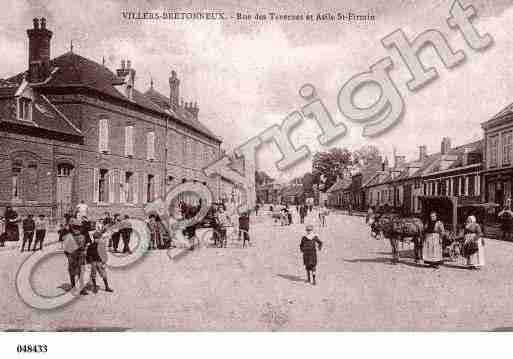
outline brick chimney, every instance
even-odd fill
[[[170,105],[173,109],[177,109],[179,106],[179,89],[180,81],[177,76],[175,70],[171,71],[171,77],[169,78],[170,92]]]
[[[191,103],[188,109],[189,112],[197,121],[199,113],[199,108],[197,104],[197,102],[192,103],[194,104]]]
[[[118,69],[116,71],[118,77],[123,80],[124,89],[125,91],[125,95],[128,99],[132,100],[133,96],[133,91],[135,83],[135,79],[136,71],[131,66],[131,60],[124,61],[126,60],[121,60],[121,67]]]
[[[441,144],[441,154],[444,155],[448,154],[451,149],[451,141],[449,137],[443,137]]]
[[[470,148],[466,147],[465,146],[462,158],[462,166],[466,166],[469,165],[469,154],[471,150]]]
[[[420,146],[419,147],[419,160],[422,161],[427,157],[427,149],[426,145],[422,145]]]
[[[404,156],[396,155],[394,161],[394,167],[397,168],[401,168],[405,167],[406,161],[406,157]]]
[[[50,75],[50,41],[53,33],[46,28],[46,19],[44,18],[39,19],[35,18],[33,20],[33,28],[26,31],[29,39],[29,63],[28,82],[42,82]]]

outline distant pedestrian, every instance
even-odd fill
[[[36,218],[35,223],[35,238],[33,250],[35,251],[37,246],[39,245],[39,250],[42,250],[43,246],[43,243],[47,232],[48,226],[48,220],[46,219],[44,214],[40,214],[38,218]]]
[[[255,209],[255,215],[258,216],[258,212],[260,207],[259,204],[256,204]]]
[[[319,216],[320,223],[321,227],[326,227],[326,218],[328,214],[329,213],[327,208],[323,206],[321,207],[320,207],[318,216]]]
[[[300,250],[303,255],[303,261],[306,271],[307,277],[306,281],[316,286],[316,277],[317,255],[317,245],[319,250],[323,249],[322,248],[322,243],[316,234],[313,233],[313,225],[309,224],[305,227],[306,231],[306,234],[302,236],[300,244]]]
[[[121,234],[119,230],[112,233],[112,242],[113,252],[118,252],[119,242],[120,242]],[[112,225],[116,225],[117,224],[121,221],[120,218],[120,214],[115,213],[113,218]]]
[[[158,237],[160,237],[160,228],[157,222],[156,221],[156,215],[154,214],[150,214],[149,219],[148,226],[150,230],[150,244],[149,249],[152,250],[158,249],[157,248]]]
[[[33,215],[32,214],[28,214],[28,216],[24,219],[22,223],[23,233],[23,240],[21,250],[21,252],[23,252],[25,248],[25,244],[27,243],[28,245],[27,250],[30,251],[31,249],[31,245],[34,237],[35,227],[35,223],[33,219]]]
[[[308,211],[306,205],[301,205],[299,209],[300,220],[300,224],[304,224],[304,220],[306,216]]]
[[[125,222],[122,229],[120,230],[121,234],[121,238],[123,242],[123,253],[131,253],[129,245],[132,229],[129,222],[128,223],[129,217],[130,216],[126,215],[124,217],[124,222]]]
[[[353,215],[353,208],[351,203],[349,203],[348,208],[348,215],[351,216]]]
[[[101,236],[102,236],[100,232],[93,232],[93,242],[88,246],[86,254],[86,260],[90,265],[91,269],[90,274],[90,279],[93,285],[93,293],[98,293],[98,288],[96,280],[96,274],[98,273],[102,279],[104,283],[106,292],[113,292],[109,285],[107,275],[105,264],[107,255],[105,248],[105,244],[101,242]]]
[[[249,234],[250,226],[250,216],[248,212],[247,212],[240,214],[239,221],[239,238],[242,234],[243,242],[242,247],[245,248],[246,244],[246,242],[250,243],[250,238]]]

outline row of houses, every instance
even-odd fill
[[[410,213],[418,213],[422,211],[420,197],[425,196],[446,196],[457,198],[459,204],[494,203],[502,206],[512,197],[513,177],[513,103],[482,125],[484,139],[453,147],[450,138],[444,137],[441,142],[439,152],[429,154],[425,145],[419,146],[418,157],[407,162],[405,156],[394,155],[393,164],[389,165],[387,160],[377,163],[365,172],[339,179],[328,191],[328,202],[330,206],[363,210],[372,207],[386,206]]]
[[[28,57],[27,70],[0,81],[0,206],[15,206],[20,214],[41,213],[57,218],[83,200],[89,205],[93,218],[106,211],[124,213],[140,217],[143,205],[166,193],[168,189],[185,182],[199,182],[208,185],[216,200],[235,201],[240,197],[234,189],[235,184],[219,176],[206,177],[201,169],[222,156],[221,139],[200,121],[198,104],[184,101],[180,96],[180,79],[175,71],[170,71],[168,96],[155,89],[153,79],[147,91],[138,91],[135,87],[136,70],[129,61],[122,60],[118,69],[111,71],[106,65],[78,55],[73,50],[51,59],[51,41],[53,34],[46,26],[46,19],[33,19],[33,27],[27,30],[28,42]],[[199,199],[185,193],[182,199],[193,204]]]

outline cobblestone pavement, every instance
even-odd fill
[[[21,302],[15,291],[14,278],[18,267],[27,255],[14,251],[0,251],[0,277],[2,292],[0,296],[0,329],[75,330],[374,330],[506,330],[512,327],[513,293],[513,243],[488,240],[486,246],[487,266],[480,271],[467,270],[455,263],[449,263],[437,270],[414,265],[407,247],[402,249],[404,257],[398,265],[390,264],[390,248],[388,243],[370,238],[363,218],[332,213],[328,218],[326,228],[315,228],[325,245],[319,255],[318,286],[306,284],[298,245],[305,226],[299,224],[283,227],[274,224],[268,215],[263,215],[251,229],[252,246],[243,250],[238,243],[231,243],[227,249],[204,248],[194,251],[177,262],[170,261],[165,251],[152,251],[140,262],[127,269],[112,270],[108,273],[115,293],[90,294],[63,308],[48,312],[31,309]],[[65,258],[58,255],[41,264],[34,277],[35,285],[42,294],[61,293],[59,287],[67,281]],[[318,225],[315,214],[306,220]]]

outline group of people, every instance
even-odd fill
[[[44,241],[49,227],[49,222],[45,215],[41,213],[36,217],[31,213],[29,213],[22,219],[12,207],[7,206],[3,214],[0,218],[0,247],[4,247],[6,241],[19,241],[20,237],[20,228],[19,224],[21,223],[22,235],[22,239],[21,252],[30,251],[42,250]]]
[[[471,269],[477,270],[481,268],[485,265],[485,255],[484,251],[485,243],[481,226],[477,223],[477,219],[473,214],[467,217],[466,222],[462,230],[463,234],[462,240],[461,253],[466,259],[466,265]],[[422,249],[422,257],[424,262],[436,268],[444,262],[444,249],[443,240],[446,235],[442,221],[439,220],[436,212],[432,212],[429,219],[424,228],[425,237],[423,243],[421,243]]]
[[[453,245],[452,240],[458,244],[459,254],[466,258],[466,265],[472,269],[481,269],[485,264],[485,255],[484,251],[485,243],[481,226],[477,222],[475,215],[469,215],[466,219],[464,226],[456,233],[453,239],[445,229],[443,223],[439,218],[437,213],[433,210],[425,223],[423,223],[418,233],[422,234],[420,238],[413,238],[415,262],[419,264],[424,264],[434,268],[439,268],[440,265],[444,263],[444,255],[448,246]],[[375,221],[381,217],[376,217],[372,208],[370,208],[367,214],[366,221],[371,227],[372,232],[379,227]],[[392,245],[393,251],[397,251],[397,238],[389,238]],[[383,232],[382,229],[377,230]],[[393,261],[396,262],[397,258]]]

